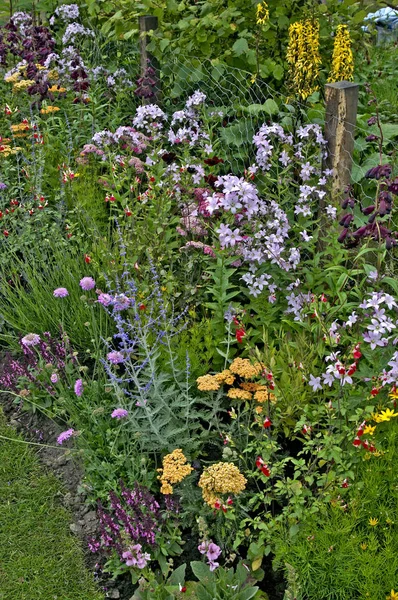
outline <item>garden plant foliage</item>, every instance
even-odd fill
[[[3,348],[2,391],[13,394],[20,411],[39,411],[63,424],[57,444],[77,454],[84,465],[83,491],[98,514],[98,534],[87,542],[98,563],[97,576],[129,579],[136,600],[207,599],[393,600],[398,597],[396,457],[398,381],[396,248],[398,243],[395,203],[398,195],[396,87],[394,77],[395,49],[373,48],[371,32],[364,37],[361,69],[353,63],[365,10],[357,3],[270,2],[261,4],[212,2],[156,4],[161,26],[150,36],[150,51],[161,60],[162,97],[157,98],[157,74],[151,64],[140,73],[135,22],[148,7],[120,1],[117,10],[106,2],[52,6],[45,24],[18,10],[0,30],[1,86],[0,125],[0,337]],[[333,195],[324,126],[323,83],[345,79],[361,82],[351,185]]]

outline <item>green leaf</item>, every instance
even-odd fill
[[[282,80],[284,76],[284,70],[282,66],[283,65],[278,64],[274,67],[273,72],[273,76],[278,80]]]
[[[168,580],[168,584],[173,585],[177,585],[182,584],[185,580],[186,564],[183,564],[175,570],[170,576]]]
[[[214,574],[210,571],[209,567],[202,562],[198,561],[192,561],[190,564],[192,570],[194,574],[200,582],[202,582],[207,579],[214,578]]]
[[[241,591],[239,595],[239,600],[249,600],[249,599],[254,597],[259,589],[256,585],[255,587],[248,587]]]
[[[249,48],[247,40],[244,38],[240,38],[233,44],[232,49],[236,56],[240,56],[245,53],[248,52]]]
[[[166,38],[162,38],[164,39],[160,40],[159,46],[161,51],[163,52],[168,45],[170,44],[170,40]]]

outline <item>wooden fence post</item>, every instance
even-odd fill
[[[139,17],[140,45],[140,66],[141,78],[143,82],[141,87],[143,92],[141,95],[143,104],[158,103],[160,96],[160,81],[159,64],[156,58],[148,52],[147,47],[150,41],[150,37],[146,34],[150,31],[158,29],[158,18],[149,15]],[[153,93],[153,95],[145,96],[145,90]],[[148,74],[148,67],[153,71],[153,73]]]
[[[325,162],[325,167],[333,170],[332,181],[332,193],[333,197],[341,195],[344,191],[345,187],[351,183],[352,156],[354,148],[354,134],[356,123],[359,85],[348,81],[342,81],[334,83],[326,84],[325,94],[326,98],[326,108],[325,135],[327,142],[328,156]]]

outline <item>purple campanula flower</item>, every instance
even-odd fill
[[[59,435],[57,439],[57,443],[60,445],[62,445],[64,441],[68,440],[69,438],[73,436],[74,432],[74,429],[71,428],[63,432]]]
[[[85,277],[81,279],[79,284],[82,289],[86,291],[92,290],[95,286],[95,280],[91,277]]]
[[[69,293],[67,289],[63,287],[62,287],[55,289],[53,293],[53,296],[59,298],[63,298],[69,295]]]

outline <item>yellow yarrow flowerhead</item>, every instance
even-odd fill
[[[286,58],[289,65],[289,71],[291,80],[294,88],[300,99],[304,100],[319,88],[318,83],[321,61],[319,50],[319,21],[312,19],[308,19],[303,21],[298,21],[292,24],[289,28],[289,41]]]
[[[40,110],[41,114],[50,114],[54,112],[56,112],[60,110],[60,108],[55,106],[47,106],[47,107]]]
[[[256,16],[256,21],[257,25],[264,25],[269,19],[269,13],[268,4],[264,1],[258,4],[257,3]]]
[[[17,72],[12,75],[6,78],[5,77],[5,82],[14,84],[20,80],[21,74],[18,72]]]
[[[244,400],[248,400],[252,399],[252,393],[239,388],[232,388],[228,390],[227,395],[229,398],[234,399]]]
[[[15,83],[14,84],[12,90],[15,94],[16,93],[20,91],[24,91],[30,87],[35,84],[35,81],[26,79],[28,80],[22,80]]]
[[[166,495],[173,493],[173,487],[171,486],[180,482],[191,473],[193,469],[187,462],[187,460],[181,449],[177,449],[165,456],[162,461],[163,467],[157,471],[161,473],[158,477],[162,484],[160,492]]]
[[[209,506],[214,507],[214,505],[219,499],[220,495],[227,494],[239,494],[245,489],[247,482],[246,478],[241,474],[238,468],[233,463],[219,462],[205,469],[201,476],[198,484],[202,491],[203,499]]]
[[[263,369],[263,365],[259,363],[252,364],[248,359],[236,358],[230,366],[229,370],[233,373],[243,378],[247,379],[252,378],[259,375]]]
[[[331,71],[327,82],[335,82],[344,80],[349,81],[353,80],[354,68],[354,64],[353,55],[351,47],[351,42],[350,33],[347,25],[340,24],[342,25],[338,25],[334,43],[332,65]]]
[[[64,93],[67,91],[66,88],[60,87],[62,86],[54,85],[50,87],[48,91],[52,93]]]
[[[197,384],[198,390],[203,391],[217,391],[220,387],[220,383],[216,378],[216,376],[213,376],[208,374],[197,378]]]
[[[229,369],[226,369],[219,373],[218,373],[214,376],[217,382],[222,383],[224,383],[228,385],[232,385],[233,384],[235,380],[235,376],[233,375]]]

